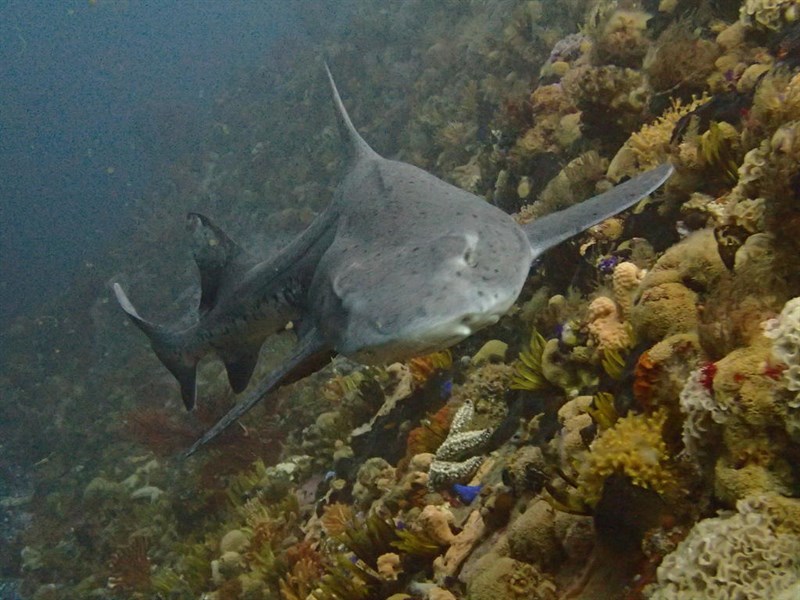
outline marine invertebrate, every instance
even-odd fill
[[[550,384],[543,374],[541,361],[546,343],[545,339],[536,329],[532,330],[530,340],[528,346],[519,353],[519,362],[516,366],[512,379],[511,389],[517,389],[538,390]]]
[[[746,26],[766,30],[778,30],[790,23],[795,22],[800,16],[800,4],[795,0],[745,0],[740,9],[739,20]]]
[[[714,69],[715,63],[721,52],[716,43],[701,37],[693,27],[689,19],[682,19],[672,23],[661,33],[656,41],[650,48],[643,65],[654,91],[668,93],[674,97],[690,98],[692,94],[700,94],[706,89],[706,80]]]
[[[483,461],[483,456],[473,456],[488,441],[491,435],[491,429],[467,430],[473,418],[475,410],[472,400],[467,400],[454,415],[449,434],[437,450],[429,471],[429,485],[433,488],[443,485],[462,482],[473,474]]]
[[[480,509],[471,511],[459,533],[454,536],[445,554],[436,558],[433,562],[435,578],[438,582],[448,577],[452,577],[457,574],[461,566],[476,546],[483,538],[486,532],[486,527]]]
[[[590,507],[595,506],[600,499],[605,481],[613,474],[624,475],[636,486],[653,490],[662,495],[673,493],[678,482],[671,463],[671,455],[663,438],[662,430],[666,419],[666,414],[663,410],[650,415],[632,414],[618,419],[612,427],[604,431],[590,444],[588,453],[579,468],[577,479],[578,484],[577,495]]]
[[[634,263],[629,261],[619,262],[613,269],[612,278],[612,287],[614,295],[614,299],[620,316],[624,319],[628,319],[633,303],[635,293],[646,272]]]
[[[679,397],[691,372],[703,356],[697,335],[693,333],[671,335],[652,346],[639,356],[634,371],[633,393],[637,406],[645,412],[653,412],[659,409],[666,409],[670,421],[680,421],[679,412]]]
[[[615,148],[625,140],[629,134],[640,126],[643,113],[649,101],[650,91],[643,74],[639,70],[611,65],[605,65],[598,67],[582,65],[567,72],[562,79],[562,84],[578,109],[582,111],[582,131],[586,137],[601,140],[604,145]]]
[[[701,97],[685,103],[678,99],[673,99],[670,107],[652,123],[646,124],[630,135],[611,161],[608,167],[608,178],[612,181],[617,181],[625,176],[629,176],[652,165],[659,164],[672,154],[671,143],[673,133],[679,121],[710,100],[706,97]]]
[[[452,354],[449,350],[445,350],[419,357],[413,358],[408,361],[408,365],[414,381],[415,386],[420,387],[438,372],[448,369],[453,365]]]
[[[512,600],[555,600],[557,596],[555,582],[547,575],[533,565],[505,556],[500,556],[490,553],[481,559],[476,567],[477,572],[469,583],[467,592],[469,600],[496,600],[500,598]]]
[[[556,521],[557,511],[544,499],[537,497],[529,502],[524,512],[509,524],[508,533],[509,555],[514,559],[544,567],[551,567],[559,562],[563,557],[563,551],[556,528]]]
[[[111,573],[106,584],[109,589],[130,593],[143,591],[148,588],[151,582],[151,563],[148,556],[149,540],[141,536],[135,536],[126,546],[116,551],[112,556],[109,566]]]
[[[688,333],[696,330],[698,323],[697,303],[707,291],[713,288],[726,272],[726,268],[719,255],[713,230],[700,230],[691,234],[665,252],[643,278],[640,288],[640,294],[631,312],[631,320],[638,340],[650,340],[656,342],[674,333]],[[691,290],[686,284],[691,284]]]
[[[631,326],[622,319],[617,306],[613,300],[604,296],[598,296],[589,305],[587,317],[587,328],[598,349],[604,351],[614,352],[629,348],[632,344]]]
[[[423,453],[433,453],[447,437],[451,420],[454,413],[454,408],[452,404],[445,404],[436,412],[422,419],[419,426],[411,430],[408,435],[406,447],[406,459],[410,460],[413,456]]]
[[[362,464],[358,471],[352,492],[355,502],[363,509],[368,509],[371,503],[379,498],[385,493],[389,491],[396,481],[396,471],[394,467],[381,457],[371,457]]]
[[[786,367],[780,376],[787,390],[795,393],[792,403],[792,408],[800,408],[800,296],[787,301],[778,317],[766,321],[763,325],[765,336],[772,340],[772,356]]]
[[[600,65],[611,64],[623,67],[639,68],[651,42],[646,35],[647,23],[652,15],[640,10],[632,10],[618,9],[610,14],[601,27],[593,31],[592,58],[594,64]]]
[[[774,598],[800,581],[800,536],[797,527],[798,501],[773,495],[752,496],[737,503],[736,512],[699,521],[674,551],[665,556],[657,571],[658,581],[647,591],[648,600],[668,600],[692,597],[736,597],[768,600]]]

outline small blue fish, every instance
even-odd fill
[[[449,398],[452,393],[453,381],[449,379],[445,381],[440,385],[440,398],[445,399]]]
[[[453,490],[460,500],[466,504],[471,504],[474,499],[478,496],[482,489],[483,485],[469,486],[470,485],[453,484]]]

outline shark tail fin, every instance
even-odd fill
[[[201,284],[201,296],[199,309],[201,314],[205,313],[215,306],[217,300],[228,282],[240,275],[255,262],[248,257],[244,250],[206,216],[198,213],[188,213],[187,218],[187,227],[191,233],[193,242],[193,255],[200,274]]]
[[[180,386],[182,400],[187,410],[192,410],[196,402],[196,372],[198,359],[194,357],[185,351],[185,342],[182,335],[141,318],[122,288],[118,283],[114,283],[113,288],[117,301],[133,323],[146,334],[156,355],[177,380]]]
[[[553,246],[626,209],[657,189],[671,176],[674,170],[671,164],[666,163],[641,174],[601,194],[557,212],[549,214],[523,226],[529,240],[535,256],[538,256]]]
[[[325,69],[331,88],[332,95],[337,115],[337,120],[341,134],[345,138],[349,141],[352,157],[356,159],[371,156],[376,156],[377,154],[367,143],[361,136],[355,128],[342,101],[330,70],[326,62]]]

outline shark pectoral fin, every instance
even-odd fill
[[[216,303],[225,282],[233,280],[255,262],[245,251],[207,217],[198,213],[188,213],[187,218],[187,227],[191,232],[193,244],[193,255],[200,274],[201,288],[200,312],[204,313],[209,311]]]
[[[329,361],[332,353],[330,347],[322,338],[315,328],[310,328],[299,341],[289,358],[281,366],[274,370],[246,397],[223,417],[184,453],[184,457],[190,456],[203,446],[215,438],[229,426],[246,413],[275,388],[284,383],[295,380],[305,375],[312,368],[320,364],[321,360]]]
[[[626,209],[657,189],[671,176],[674,170],[671,164],[667,163],[638,175],[604,193],[562,210],[545,216],[523,226],[534,252],[534,256],[538,256],[545,251],[561,242]]]
[[[133,323],[146,334],[155,353],[162,363],[166,367],[179,383],[183,402],[187,410],[192,410],[196,403],[196,377],[197,359],[186,352],[184,336],[178,333],[172,332],[163,327],[141,318],[122,288],[118,283],[113,283],[113,290],[118,302]]]
[[[235,393],[241,393],[248,385],[258,360],[260,348],[264,340],[259,340],[258,345],[250,347],[235,353],[224,353],[223,357],[230,385]]]

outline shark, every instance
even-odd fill
[[[518,298],[535,260],[545,251],[627,208],[659,188],[672,175],[673,167],[667,162],[594,197],[520,227],[511,216],[482,198],[452,185],[411,164],[382,157],[369,146],[351,122],[328,65],[324,65],[341,135],[347,151],[345,172],[328,205],[301,234],[270,259],[260,260],[251,256],[203,214],[188,214],[193,253],[200,275],[201,293],[197,317],[193,325],[182,329],[156,324],[141,317],[118,282],[112,285],[117,301],[132,322],[147,336],[157,357],[177,380],[186,409],[192,410],[197,400],[196,372],[199,359],[215,352],[225,364],[230,386],[238,394],[248,388],[263,342],[290,325],[298,337],[295,346],[282,363],[248,391],[238,403],[184,453],[187,457],[209,442],[279,386],[301,378],[325,366],[337,353],[364,364],[385,364],[448,348],[500,319]]]

